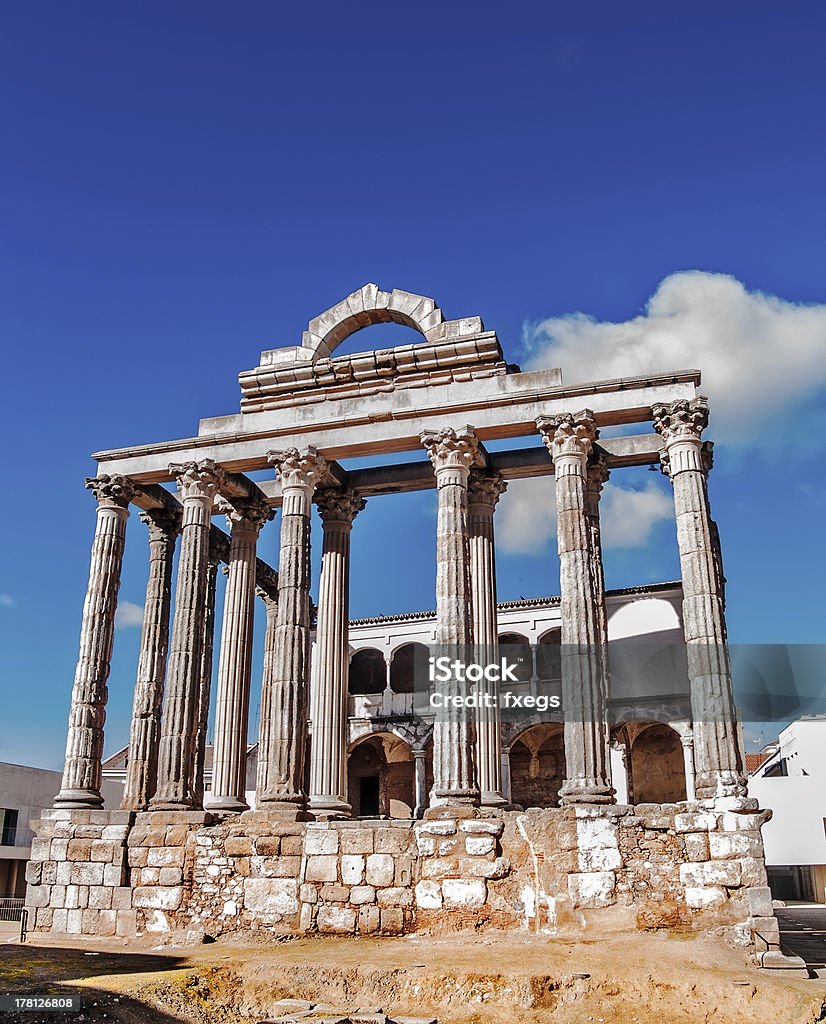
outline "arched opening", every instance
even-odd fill
[[[608,619],[609,658],[611,667],[610,684],[612,699],[685,696],[689,690],[685,643],[679,616],[673,604],[661,598],[646,598],[623,605]]]
[[[420,670],[426,667],[430,653],[427,646],[418,642],[411,642],[400,647],[393,653],[390,668],[390,688],[394,694],[412,694],[414,690],[417,664]]]
[[[530,683],[534,673],[533,653],[528,638],[518,632],[504,632],[497,637],[501,656],[507,657],[509,661],[517,663],[513,673],[521,683]]]
[[[365,648],[355,652],[350,660],[348,679],[348,690],[351,695],[361,695],[380,694],[384,692],[386,684],[386,669],[384,656],[380,651],[372,648]]]
[[[393,733],[374,733],[356,742],[348,757],[348,797],[355,817],[373,817],[412,818],[415,805],[415,772],[413,755],[409,744]]]
[[[539,636],[536,654],[536,672],[540,683],[547,683],[558,682],[561,677],[561,628],[556,627]]]
[[[541,723],[533,726],[521,733],[512,743],[510,749],[511,796],[512,802],[526,808],[531,807],[546,808],[559,806],[559,791],[564,781],[565,773],[564,729],[560,723]]]
[[[652,803],[674,803],[687,800],[684,754],[679,735],[670,726],[660,723],[642,726],[629,723],[627,727],[630,744],[629,798],[633,804]]]

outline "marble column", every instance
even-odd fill
[[[193,771],[192,786],[195,808],[203,808],[205,787],[204,780],[209,712],[210,706],[214,647],[216,590],[220,557],[214,545],[210,544],[207,569],[206,596],[202,641],[199,692],[198,698],[196,751],[193,760]]]
[[[71,700],[64,772],[60,791],[55,798],[55,807],[94,808],[104,805],[100,791],[105,712],[108,695],[107,687],[114,634],[114,627],[129,504],[136,489],[129,478],[115,474],[86,479],[86,487],[92,490],[98,502],[96,529],[92,547],[89,577],[83,610],[79,654]]]
[[[607,648],[608,636],[604,573],[601,542],[600,501],[602,490],[610,475],[605,456],[600,454],[592,456],[587,466],[585,504],[591,555],[591,571],[593,579],[593,589],[597,605],[597,624],[604,660],[605,684],[606,694],[609,690],[608,659]]]
[[[556,483],[558,553],[560,560],[562,691],[562,709],[565,717],[564,734],[567,777],[560,790],[560,800],[564,805],[613,803],[614,793],[610,783],[609,733],[607,719],[605,664],[603,656],[599,597],[596,590],[592,528],[587,515],[587,463],[597,436],[596,424],[589,410],[574,415],[568,414],[537,420],[537,425],[553,459]]]
[[[468,498],[468,523],[472,613],[473,619],[473,644],[479,649],[480,659],[491,662],[497,660],[498,644],[494,534],[494,508],[507,485],[500,474],[487,474],[480,470],[472,470],[469,477]],[[476,719],[476,745],[480,802],[483,806],[500,807],[506,804],[503,794],[501,776],[501,724],[498,703],[499,685],[495,682],[482,682],[478,688],[496,698],[494,707],[478,709]]]
[[[686,799],[689,801],[695,801],[696,797],[694,754],[694,742],[693,735],[689,734],[681,734],[680,738],[683,751],[686,786]]]
[[[468,480],[471,467],[482,465],[484,461],[474,432],[469,427],[459,431],[449,428],[421,433],[421,439],[435,469],[438,500],[436,604],[436,643],[441,647],[468,648],[473,640],[473,631],[468,533]],[[480,802],[475,762],[475,724],[466,710],[440,711],[434,723],[433,741],[434,781],[432,800],[433,806],[476,805]],[[456,654],[466,656],[467,650],[457,650]]]
[[[194,782],[197,732],[202,669],[203,640],[209,560],[209,541],[213,501],[223,483],[223,470],[209,458],[199,462],[171,465],[169,471],[176,476],[183,507],[183,517],[173,625],[162,716],[157,790],[150,803],[150,810],[192,810],[195,802]]]
[[[124,793],[121,809],[146,811],[157,786],[158,752],[161,710],[169,640],[172,570],[176,542],[181,525],[181,512],[172,510],[158,509],[142,512],[139,516],[148,527],[149,545],[149,574],[146,590],[140,652],[134,696]]]
[[[316,492],[316,502],[323,524],[323,544],[310,715],[313,731],[310,764],[310,809],[316,817],[349,817],[353,811],[347,800],[348,647],[350,534],[355,517],[367,503],[352,491],[339,488],[323,488]]]
[[[256,592],[263,602],[266,610],[266,626],[265,630],[259,720],[259,733],[256,782],[256,793],[260,794],[263,790],[268,773],[267,751],[271,748],[272,716],[272,695],[275,665],[276,632],[277,628],[277,600],[262,588],[258,588]],[[256,805],[260,802],[257,794]]]
[[[414,791],[415,789],[413,815],[414,819],[420,819],[427,807],[426,764],[426,749],[413,749],[414,767]]]
[[[687,648],[693,727],[696,795],[700,799],[719,797],[745,797],[747,790],[739,742],[728,652],[722,590],[723,584],[715,524],[711,518],[707,487],[707,474],[710,468],[709,452],[703,450],[702,433],[708,423],[708,404],[705,398],[699,397],[691,401],[682,400],[652,407],[655,428],[665,440],[661,463],[673,486],[683,592],[683,626]]]
[[[306,814],[306,795],[304,791],[304,762],[307,734],[310,614],[310,521],[313,492],[327,474],[326,461],[311,447],[302,452],[294,448],[267,454],[282,482],[282,513],[278,589],[278,604],[269,710],[265,727],[262,713],[262,741],[265,771],[258,797],[258,807],[291,818],[303,818]]]
[[[256,566],[256,546],[259,533],[264,523],[272,519],[274,512],[264,501],[256,499],[219,499],[219,509],[225,513],[231,534],[217,683],[213,756],[212,789],[206,800],[207,810],[238,813],[249,808],[245,798],[247,737],[248,729]]]

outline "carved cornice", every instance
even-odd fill
[[[501,473],[487,473],[479,469],[473,469],[470,474],[468,482],[468,504],[482,504],[495,507],[500,497],[507,489],[507,483]]]
[[[177,485],[183,500],[193,499],[212,500],[225,483],[225,475],[223,470],[212,458],[178,464],[170,464],[169,472],[176,477]]]
[[[287,449],[267,452],[267,460],[275,469],[277,476],[282,480],[282,487],[315,487],[328,477],[328,464],[314,446],[308,446],[303,452],[294,447]]]
[[[701,395],[691,401],[680,400],[667,404],[659,404],[652,406],[653,422],[654,428],[664,439],[667,445],[680,441],[694,441],[699,443],[703,431],[708,424],[709,408],[707,399]]]
[[[553,459],[566,455],[576,455],[582,457],[588,457],[598,436],[598,431],[592,412],[586,409],[574,414],[568,413],[550,417],[539,417],[536,421],[537,427]]]
[[[315,499],[322,522],[326,525],[333,522],[351,524],[360,511],[366,507],[366,501],[352,490],[345,488],[325,487],[316,492]]]
[[[453,428],[446,428],[436,431],[425,431],[420,434],[420,441],[425,448],[436,472],[448,469],[460,469],[469,470],[474,467],[484,466],[485,461],[482,449],[473,429],[469,426],[458,431]]]
[[[136,484],[129,477],[121,475],[104,475],[96,477],[90,477],[85,479],[85,487],[93,492],[100,506],[112,508],[127,508],[138,488]]]

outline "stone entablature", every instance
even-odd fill
[[[601,918],[638,928],[724,929],[736,941],[776,949],[778,932],[765,875],[760,829],[771,813],[751,807],[728,810],[699,803],[565,808],[426,820],[291,822],[259,812],[217,821],[196,812],[51,811],[37,822],[29,878],[28,902],[35,930],[94,936],[152,934],[180,938],[249,933],[400,934],[404,932],[503,929],[574,935],[599,930]]]

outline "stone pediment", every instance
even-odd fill
[[[310,321],[302,336],[302,345],[262,351],[259,367],[239,374],[242,396],[241,407],[243,412],[256,412],[293,404],[364,395],[400,388],[449,383],[510,372],[495,332],[486,332],[479,316],[447,321],[434,299],[399,290],[385,292],[371,282]],[[334,357],[334,350],[357,331],[372,325],[392,322],[409,327],[422,335],[422,342]]]

